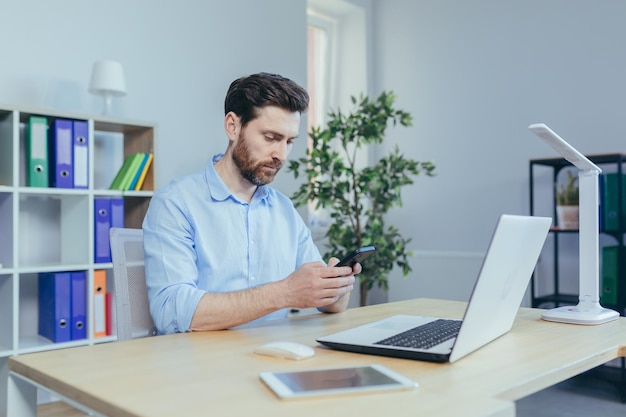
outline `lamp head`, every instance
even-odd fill
[[[120,97],[126,95],[126,85],[122,66],[118,61],[104,60],[94,62],[89,87],[89,93],[103,96],[104,100],[104,107],[103,114],[108,114],[110,109],[111,97]]]
[[[529,125],[529,129],[536,135],[547,143],[568,161],[581,170],[586,171],[592,171],[601,172],[601,169],[554,132],[546,125],[542,123]]]

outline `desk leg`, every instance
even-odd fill
[[[621,384],[620,388],[621,398],[622,403],[626,403],[626,357],[621,357]]]
[[[9,371],[7,393],[7,416],[33,417],[37,417],[37,387],[23,379],[10,372]]]

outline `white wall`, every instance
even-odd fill
[[[502,213],[529,214],[528,159],[559,156],[528,131],[526,126],[535,122],[544,122],[584,154],[626,152],[626,80],[626,54],[622,51],[626,38],[626,2],[615,0],[590,1],[582,0],[528,0],[523,2],[436,0],[386,0],[374,2],[374,94],[392,88],[399,95],[398,105],[414,115],[414,127],[391,130],[388,149],[397,142],[408,157],[420,160],[433,160],[437,167],[437,178],[417,177],[415,184],[403,192],[404,206],[388,217],[412,240],[412,248],[418,251],[465,252],[484,251],[498,215]],[[416,288],[425,282],[446,279],[452,291],[456,283],[476,279],[473,273],[457,277],[415,276]]]
[[[225,150],[227,142],[223,129],[223,100],[230,82],[240,76],[261,71],[280,73],[304,85],[306,80],[306,0],[238,0],[218,1],[112,0],[104,2],[89,0],[46,1],[42,0],[3,1],[0,34],[3,43],[0,70],[0,103],[91,114],[99,114],[102,100],[87,92],[92,63],[99,59],[115,59],[123,63],[129,95],[113,101],[113,117],[158,123],[155,166],[157,186],[165,186],[172,178],[203,169],[211,154]],[[283,174],[276,182],[278,187],[288,191],[293,187],[291,178]],[[294,152],[303,154],[305,144],[303,139]]]

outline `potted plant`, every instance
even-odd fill
[[[555,186],[557,218],[557,225],[562,229],[577,229],[579,226],[579,197],[578,176],[573,174],[568,169],[566,182]]]
[[[409,113],[394,108],[395,92],[382,92],[377,98],[372,99],[361,94],[359,98],[351,97],[354,108],[351,113],[345,114],[339,110],[330,112],[326,128],[314,127],[310,133],[312,144],[305,157],[290,161],[289,169],[296,178],[303,172],[307,179],[292,196],[296,206],[312,203],[318,208],[326,208],[330,213],[330,223],[326,233],[328,250],[324,256],[345,254],[359,247],[372,245],[377,248],[376,253],[363,261],[363,271],[360,275],[360,306],[367,305],[367,292],[375,286],[388,290],[388,276],[394,266],[401,268],[405,277],[411,270],[408,259],[412,252],[406,247],[410,240],[402,236],[398,228],[385,224],[384,215],[393,207],[401,206],[401,188],[413,183],[412,177],[422,172],[432,177],[435,166],[430,162],[420,162],[404,157],[397,146],[387,155],[380,158],[376,163],[360,168],[357,162],[357,151],[367,145],[374,145],[383,143],[388,125],[412,126],[412,118]]]

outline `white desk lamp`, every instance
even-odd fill
[[[575,324],[597,325],[617,319],[620,314],[616,311],[604,308],[599,303],[599,192],[598,179],[601,169],[561,138],[543,123],[529,125],[529,129],[548,144],[580,170],[578,174],[579,178],[579,267],[580,271],[579,280],[579,303],[575,306],[564,306],[545,311],[542,315],[543,320]]]
[[[103,60],[101,61],[96,61],[93,66],[92,71],[89,88],[89,92],[93,94],[102,95],[104,99],[103,114],[107,115],[110,113],[112,97],[121,96],[126,95],[126,85],[122,66],[118,61]]]

